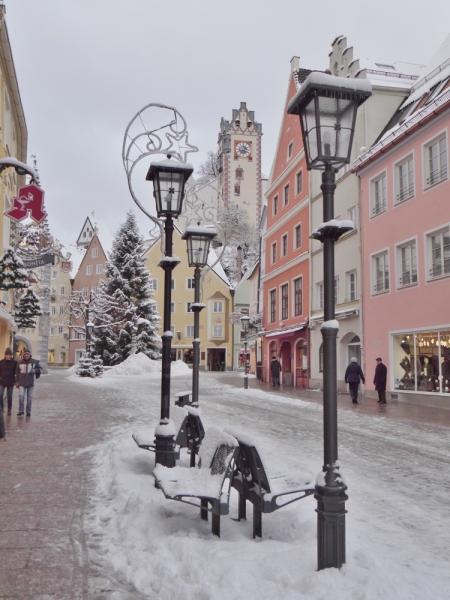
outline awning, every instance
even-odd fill
[[[265,337],[273,337],[282,335],[285,336],[290,335],[296,332],[306,329],[308,321],[306,321],[301,325],[289,328],[282,328],[272,332],[268,333],[261,333],[261,335],[265,335]]]

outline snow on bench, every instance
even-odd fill
[[[200,448],[198,468],[191,469],[178,466],[171,469],[158,464],[153,471],[158,485],[167,499],[171,499],[189,504],[200,508],[202,520],[207,520],[208,511],[212,513],[212,533],[220,538],[220,516],[228,514],[229,510],[229,501],[232,477],[239,448],[236,438],[213,426],[207,431]],[[193,500],[198,499],[199,503]]]
[[[226,432],[238,440],[239,450],[232,484],[239,493],[239,519],[246,519],[246,499],[253,504],[253,538],[262,536],[262,513],[271,513],[289,504],[312,494],[316,491],[315,487],[305,487],[306,483],[293,474],[270,474],[266,467],[267,463],[263,462],[264,457],[261,451],[258,451],[256,442],[245,432],[232,428],[227,428]]]

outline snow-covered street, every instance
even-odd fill
[[[136,589],[138,596],[128,596],[117,590],[110,598],[244,599],[301,598],[382,599],[447,598],[450,581],[448,570],[448,549],[450,545],[449,481],[446,475],[450,446],[447,426],[410,419],[390,419],[388,405],[384,412],[339,410],[339,443],[342,471],[348,486],[347,563],[341,570],[316,571],[316,504],[313,495],[263,518],[263,540],[252,540],[250,505],[247,522],[237,522],[237,493],[232,492],[230,516],[222,517],[221,540],[212,536],[209,523],[201,522],[198,509],[166,499],[153,485],[154,455],[137,447],[130,434],[155,424],[159,411],[159,378],[156,373],[131,376],[110,372],[100,380],[84,380],[71,376],[66,385],[79,387],[79,393],[93,394],[99,402],[109,402],[111,418],[105,423],[107,440],[86,450],[93,458],[91,509],[84,520],[90,558],[105,572],[114,570],[114,577]],[[234,427],[248,431],[261,445],[273,471],[293,472],[312,483],[322,466],[322,410],[319,402],[296,399],[258,389],[245,390],[223,383],[215,373],[201,373],[200,400],[205,426]],[[190,374],[172,377],[172,394],[190,387]],[[181,464],[188,464],[187,455],[182,451]]]

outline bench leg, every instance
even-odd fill
[[[254,503],[253,508],[253,540],[257,537],[262,537],[262,514],[260,506]]]
[[[220,515],[215,515],[217,514],[212,513],[212,534],[215,535],[220,538]]]
[[[239,492],[238,518],[239,522],[241,519],[246,520],[246,499],[244,494]]]
[[[207,509],[208,505],[208,501],[204,499],[201,499],[201,519],[207,521],[208,521],[208,511]]]

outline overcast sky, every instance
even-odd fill
[[[191,142],[200,148],[189,160],[197,167],[204,159],[207,151],[215,149],[221,116],[230,120],[232,111],[244,100],[263,128],[263,171],[269,174],[281,119],[292,55],[300,55],[303,68],[328,69],[328,54],[335,36],[345,34],[357,57],[397,60],[426,64],[450,31],[450,3],[446,0],[429,0],[425,3],[412,0],[346,0],[339,1],[257,0],[5,0],[7,25],[29,134],[28,163],[36,153],[52,232],[65,243],[74,243],[86,216],[93,211],[115,233],[132,203],[121,158],[122,140],[127,124],[142,107],[152,102],[175,106],[187,121]],[[148,230],[147,218],[141,215],[139,221],[144,236]]]

